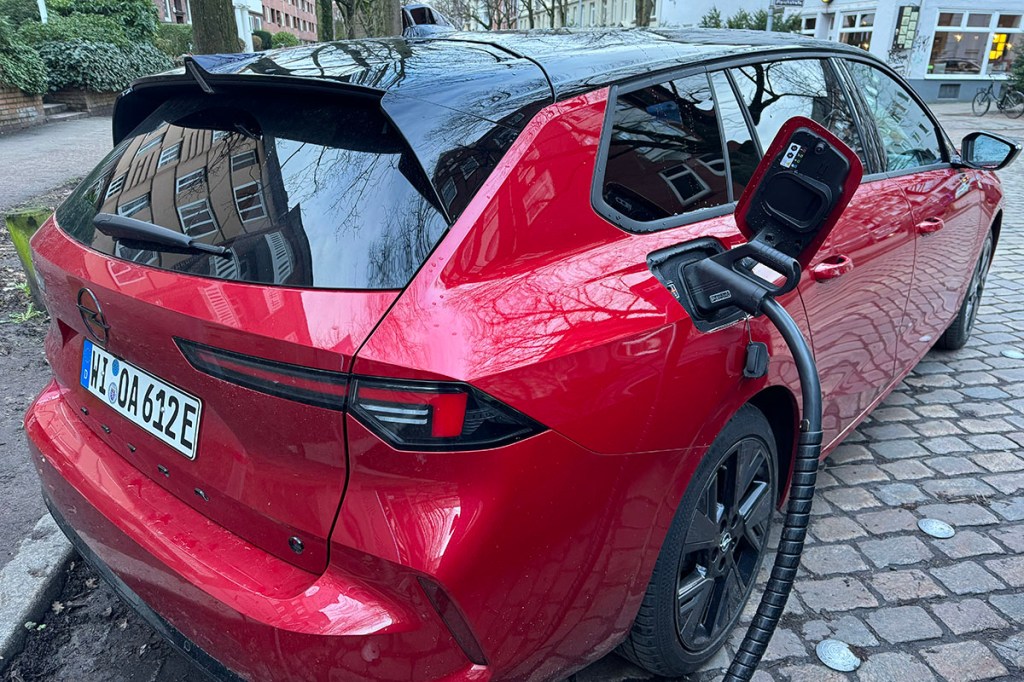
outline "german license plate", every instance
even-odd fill
[[[195,459],[202,404],[200,400],[96,346],[86,339],[83,345],[83,352],[80,377],[82,386],[94,395],[100,398],[114,410],[149,433],[167,444],[189,459]]]

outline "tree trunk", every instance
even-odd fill
[[[332,0],[316,0],[317,17],[318,25],[318,39],[322,42],[326,42],[334,40],[334,29],[333,6]]]
[[[236,53],[240,51],[239,42],[231,0],[192,0],[191,5],[195,51],[199,54]]]
[[[650,25],[652,14],[653,12],[654,0],[636,0],[636,12],[635,16],[636,22],[636,26],[641,27],[646,27]]]

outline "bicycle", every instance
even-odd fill
[[[972,101],[972,110],[975,116],[982,116],[988,112],[993,102],[995,102],[999,111],[1011,118],[1018,118],[1024,115],[1024,94],[1009,85],[1003,85],[1000,96],[996,97],[994,90],[994,82],[990,82],[987,89],[980,89]]]

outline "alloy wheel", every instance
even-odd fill
[[[966,309],[967,328],[972,329],[978,312],[991,260],[993,250],[991,237],[987,237],[980,257],[967,292]]]
[[[736,622],[753,586],[766,547],[774,500],[773,469],[768,448],[760,438],[750,437],[738,442],[733,446],[702,492],[684,540],[676,593],[677,629],[683,648],[692,651],[702,651],[713,645]]]

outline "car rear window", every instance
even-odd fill
[[[102,253],[152,267],[215,278],[270,285],[341,289],[392,289],[405,287],[448,227],[431,186],[405,142],[380,111],[379,100],[335,97],[269,89],[244,93],[176,97],[162,105],[108,155],[56,212],[59,225],[76,239]],[[228,255],[180,254],[116,241],[92,228],[97,213],[121,214],[188,234],[199,241],[227,247]]]

